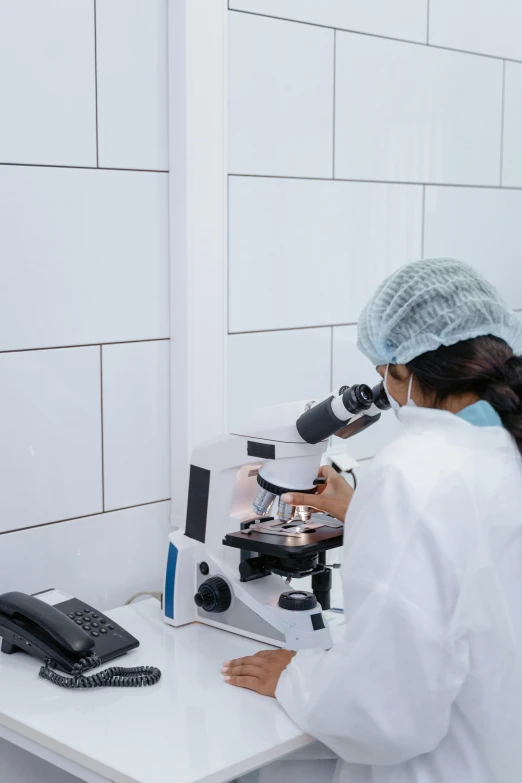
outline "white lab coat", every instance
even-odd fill
[[[403,424],[400,435],[375,458],[370,472],[356,491],[346,518],[342,575],[346,622],[345,640],[327,652],[317,650],[300,651],[283,674],[276,693],[278,701],[299,726],[325,744],[341,758],[334,779],[340,783],[519,783],[522,778],[522,462],[514,441],[502,427],[477,427],[447,412],[407,407],[398,414]]]

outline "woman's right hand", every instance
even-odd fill
[[[320,485],[316,494],[300,493],[296,492],[283,494],[280,498],[289,505],[305,505],[327,513],[344,523],[348,507],[355,490],[349,485],[347,481],[330,466],[322,466],[319,471],[319,476],[326,479],[325,485]]]

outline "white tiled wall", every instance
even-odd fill
[[[430,0],[429,40],[431,44],[487,54],[502,58],[522,60],[522,14],[519,0]]]
[[[103,607],[116,606],[138,590],[159,589],[169,504],[168,395],[169,302],[166,47],[167,0],[18,0],[0,0],[0,268],[0,592],[13,589],[31,592],[54,585]]]
[[[348,33],[337,33],[335,176],[339,178],[421,182],[498,184],[502,104],[502,62],[498,60]]]
[[[21,0],[0,0],[0,88],[1,106],[0,139],[0,162],[55,165],[96,166],[95,33],[93,0]]]
[[[168,269],[167,179],[164,173],[90,170],[71,168],[0,166],[0,252],[3,272],[0,290],[0,350],[6,350],[169,337]]]
[[[231,432],[242,432],[241,425],[246,422],[249,414],[257,408],[295,400],[321,399],[329,393],[331,382],[331,362],[332,330],[328,328],[279,331],[232,335],[228,336],[228,372],[227,383],[230,393],[228,399],[228,421]]]
[[[522,309],[522,190],[478,188],[426,187],[424,248],[427,257],[457,257],[475,266],[495,283],[504,297],[513,308]],[[522,147],[522,136],[519,143]]]
[[[163,170],[168,169],[167,112],[167,0],[97,0],[96,8],[98,25],[97,47],[99,165],[120,168]]]
[[[427,0],[385,0],[314,0],[230,0],[229,7],[232,9],[310,23],[339,29],[352,30],[384,36],[422,42],[426,42],[427,28]]]
[[[376,283],[403,263],[417,258],[421,252],[422,188],[398,185],[248,177],[231,177],[229,183],[229,228],[230,332],[239,332],[356,322],[361,305],[371,294]]]
[[[55,586],[103,610],[122,605],[137,591],[160,591],[162,587],[166,539],[169,527],[169,502],[160,502],[133,508],[5,534],[1,539],[2,568],[0,572],[0,593],[12,590],[35,592],[43,588]]]
[[[504,115],[504,139],[502,161],[502,184],[506,186],[522,187],[522,156],[520,152],[520,145],[522,137],[522,63],[505,62],[505,92]]]
[[[37,351],[26,351],[0,354],[0,486],[1,508],[0,531],[7,531],[103,511],[101,455],[100,359],[98,346]]]
[[[102,346],[103,385],[105,509],[123,508],[169,497],[169,340]]]
[[[333,152],[333,105],[334,31],[245,14],[232,14],[230,18],[229,41],[229,71],[231,99],[229,117],[229,168],[230,172],[294,176],[331,177]]]
[[[459,256],[485,272],[515,308],[522,309],[522,110],[522,4],[516,0],[403,0],[394,3],[357,0],[229,0],[229,102],[228,407],[230,427],[246,411],[245,383],[253,407],[322,392],[325,376],[333,389],[342,384],[378,380],[374,370],[356,350],[356,323],[359,312],[385,274],[418,257]],[[367,466],[368,460],[398,429],[392,413],[346,446]],[[327,68],[330,55],[336,67]]]

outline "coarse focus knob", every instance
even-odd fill
[[[225,611],[230,607],[232,598],[230,588],[226,580],[221,577],[211,577],[200,585],[198,591],[194,596],[194,600],[197,606],[208,612],[220,613]]]
[[[289,591],[281,594],[279,598],[279,607],[289,610],[296,611],[301,611],[313,609],[317,606],[317,600],[314,594],[304,591]]]

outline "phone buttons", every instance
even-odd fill
[[[105,634],[109,633],[108,632],[106,628],[100,628],[100,633]]]
[[[91,636],[96,637],[100,636],[98,635],[100,634],[96,631],[92,631],[91,634]]]
[[[76,611],[75,614],[76,616],[80,616],[84,613],[80,611]]]
[[[109,630],[114,630],[114,626],[109,624],[108,627]]]
[[[82,625],[83,629],[87,631],[91,630],[91,626],[89,625]]]
[[[99,626],[100,625],[96,622],[92,622],[91,624],[93,628],[98,628]]]
[[[101,620],[100,618],[100,623],[102,624],[106,624],[107,622],[107,620],[102,618]]]
[[[70,613],[69,615],[68,613],[68,617],[72,619],[75,619],[75,615],[74,613]]]
[[[77,619],[75,620],[76,624],[81,625],[83,624],[83,621],[81,619]]]
[[[92,615],[92,617],[96,619],[98,618],[98,614],[97,614],[93,612]]]

